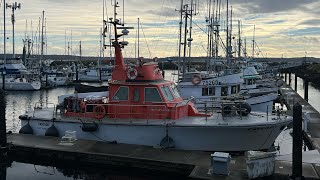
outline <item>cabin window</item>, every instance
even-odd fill
[[[239,92],[240,86],[238,85],[234,86],[231,86],[231,94],[235,94]]]
[[[133,102],[139,102],[139,90],[140,89],[136,88],[135,87],[134,92]]]
[[[158,88],[145,88],[145,101],[148,102],[162,102],[162,100],[158,90],[156,89]]]
[[[128,100],[128,87],[120,87],[116,93],[113,97],[112,99],[115,100],[119,100],[123,101]]]
[[[255,79],[248,79],[247,81],[247,85],[251,85],[255,84]]]
[[[177,88],[174,84],[171,84],[171,88],[173,93],[176,98],[180,98],[180,94]]]
[[[168,86],[163,86],[162,88],[161,86],[162,94],[165,96],[166,100],[171,101],[174,99],[173,95],[172,95]]]
[[[228,94],[228,87],[226,86],[222,87],[221,88],[221,96],[227,96]]]
[[[202,96],[214,96],[215,94],[215,87],[211,87],[207,88],[202,88]]]

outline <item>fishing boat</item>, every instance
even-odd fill
[[[207,151],[240,151],[269,149],[277,137],[292,121],[292,117],[286,115],[279,111],[277,114],[247,113],[241,107],[235,107],[233,102],[226,103],[220,112],[199,112],[193,103],[191,97],[188,101],[182,99],[173,81],[164,80],[160,69],[155,61],[148,62],[140,61],[136,64],[125,64],[122,54],[122,48],[129,43],[123,41],[119,42],[121,36],[128,34],[128,30],[122,28],[122,34],[117,34],[117,26],[122,24],[115,18],[109,22],[114,26],[114,34],[113,45],[115,53],[115,67],[109,85],[109,96],[93,96],[81,97],[76,94],[72,96],[63,98],[57,106],[51,107],[43,107],[36,105],[33,111],[20,116],[22,129],[18,132],[40,136],[55,136],[65,138],[65,133],[74,133],[77,139],[82,139],[151,146],[155,147]],[[119,5],[115,2],[115,10]]]

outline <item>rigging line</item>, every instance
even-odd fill
[[[142,24],[140,21],[140,25],[144,38],[149,52],[150,58],[152,58],[150,49],[147,41],[145,35],[144,30],[142,26]]]
[[[193,23],[202,31],[207,35],[209,34],[203,29],[194,21],[191,22]]]

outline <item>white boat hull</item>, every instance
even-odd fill
[[[239,126],[225,125],[220,124],[208,126],[204,125],[172,124],[168,126],[161,120],[158,120],[162,122],[155,124],[151,123],[131,122],[116,122],[112,120],[108,122],[98,122],[98,129],[94,132],[85,132],[81,130],[82,124],[80,121],[76,121],[55,121],[54,124],[58,131],[60,136],[63,136],[67,130],[76,131],[76,137],[79,139],[83,139],[101,141],[115,141],[118,143],[132,144],[152,146],[159,146],[161,141],[166,135],[166,130],[168,130],[168,135],[173,139],[176,149],[210,151],[236,151],[259,150],[267,149],[272,146],[274,141],[280,133],[290,121],[290,120],[279,122],[270,120],[270,124],[265,124],[258,126],[256,124]],[[52,124],[52,120],[38,119],[31,119],[29,122],[33,130],[34,135],[44,136],[46,131]],[[28,121],[26,120],[21,120],[22,126],[26,125]]]
[[[39,90],[41,87],[41,83],[37,81],[38,82],[27,83],[29,82],[6,82],[5,85],[5,90],[12,91],[10,90],[15,91],[26,91]],[[2,88],[2,81],[0,84],[0,88]]]

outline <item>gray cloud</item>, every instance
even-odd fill
[[[318,2],[318,0],[270,0],[256,0],[252,1],[248,0],[233,0],[232,3],[239,4],[242,6],[247,7],[250,13],[264,13],[281,12],[291,10],[301,10],[307,5],[305,4],[310,4],[316,2]]]
[[[308,19],[310,20],[306,20],[300,23],[301,25],[305,25],[318,26],[316,25],[320,26],[320,19]]]

